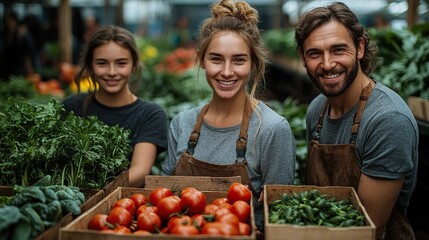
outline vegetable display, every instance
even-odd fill
[[[251,235],[251,208],[250,204],[251,192],[246,186],[240,183],[232,183],[225,195],[217,198],[210,202],[207,202],[207,198],[205,193],[193,187],[186,187],[178,191],[162,187],[158,187],[150,191],[146,196],[140,193],[136,193],[130,197],[124,197],[115,201],[108,213],[99,213],[94,215],[88,224],[88,229],[104,232],[113,232],[123,234],[149,235],[158,234],[173,234],[182,236],[199,235],[203,234],[210,235],[220,235],[224,236],[247,235]]]
[[[45,175],[52,175],[52,184],[72,186],[90,189],[101,189],[112,179],[127,168],[129,164],[128,155],[131,150],[130,146],[129,131],[117,126],[108,126],[94,117],[83,118],[72,114],[66,115],[62,103],[54,99],[45,104],[31,104],[20,98],[10,98],[4,111],[0,113],[0,173],[0,185],[10,186],[17,185],[29,186]]]
[[[43,178],[34,185],[29,187],[19,186],[14,187],[15,195],[10,197],[4,197],[0,203],[0,239],[32,239],[54,225],[67,213],[71,213],[78,216],[81,212],[80,206],[85,202],[85,196],[78,188],[70,186],[52,185],[48,185],[50,181],[50,175]]]
[[[364,226],[364,215],[355,208],[348,199],[338,200],[334,197],[330,197],[326,194],[322,194],[317,190],[311,190],[298,193],[295,192],[291,194],[285,193],[282,194],[280,199],[275,200],[269,204],[269,223],[281,224],[308,225],[335,227]]]

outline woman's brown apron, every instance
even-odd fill
[[[193,156],[194,150],[197,144],[201,128],[203,122],[203,118],[207,111],[209,105],[206,105],[202,108],[188,142],[188,150],[182,154],[176,165],[173,175],[186,176],[203,176],[222,177],[241,176],[242,183],[246,185],[252,190],[253,194],[256,194],[250,180],[247,169],[247,162],[245,158],[247,139],[247,131],[249,124],[252,111],[250,104],[250,100],[246,99],[243,115],[243,119],[240,128],[240,134],[236,144],[236,148],[237,158],[234,164],[224,165],[219,165],[201,161],[197,159]]]
[[[307,168],[306,184],[322,186],[349,186],[354,187],[357,191],[361,174],[361,170],[356,158],[355,147],[359,125],[368,99],[372,90],[372,84],[368,84],[362,91],[358,104],[358,108],[353,120],[352,131],[352,136],[349,144],[319,144],[319,136],[322,126],[323,118],[328,106],[327,100],[320,114],[315,135],[311,142],[308,155]],[[402,240],[415,239],[414,233],[405,216],[395,206],[389,219],[386,229],[386,234],[384,239],[389,240],[395,239]]]

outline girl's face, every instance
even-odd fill
[[[133,64],[131,54],[128,49],[123,47],[112,41],[109,42],[96,48],[95,48],[94,52],[92,65],[94,73],[96,80],[99,85],[99,91],[103,91],[107,93],[119,93],[124,91],[128,91],[128,82],[132,73],[133,69]]]
[[[229,31],[222,31],[214,35],[206,51],[202,67],[205,67],[206,78],[213,91],[215,96],[225,99],[230,99],[245,94],[246,89],[245,87],[250,75],[251,69],[251,55],[249,47],[239,34]]]

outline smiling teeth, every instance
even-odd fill
[[[231,85],[236,81],[218,81],[223,85]]]
[[[339,74],[333,74],[329,75],[324,75],[325,78],[335,78],[339,76]]]

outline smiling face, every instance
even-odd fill
[[[214,35],[208,47],[204,57],[203,66],[205,68],[206,78],[214,93],[214,97],[218,97],[224,99],[232,99],[246,94],[246,84],[249,78],[251,70],[251,55],[249,47],[239,34],[229,31],[220,31]]]
[[[109,42],[94,49],[93,59],[92,66],[96,80],[99,85],[99,92],[102,92],[110,94],[118,94],[129,91],[128,84],[133,68],[133,63],[131,55],[129,50],[119,45],[112,41]]]
[[[317,88],[327,97],[334,97],[343,94],[353,82],[360,71],[359,59],[363,58],[364,43],[362,39],[359,43],[359,47],[357,50],[350,35],[350,34],[344,26],[336,21],[331,21],[315,29],[304,42],[303,47],[303,61],[307,71],[308,75]]]

